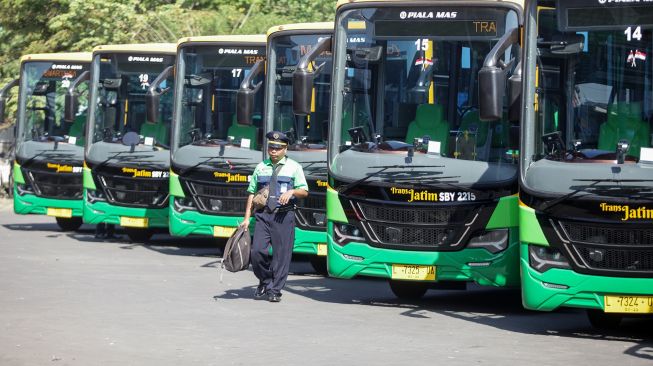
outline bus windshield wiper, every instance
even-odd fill
[[[73,153],[69,153],[55,152],[52,150],[41,150],[41,151],[27,160],[20,165],[24,166],[28,165],[39,157],[43,156],[50,160],[55,160],[64,162],[69,161],[74,161],[70,159],[76,155]]]
[[[587,186],[583,186],[571,192],[559,197],[547,201],[540,205],[539,210],[543,211],[552,207],[582,192],[588,193],[588,195],[592,194],[589,190],[595,186],[600,183],[626,183],[649,182],[653,182],[653,180],[643,179],[574,179],[574,181],[587,182],[593,182]]]
[[[232,160],[246,160],[246,158],[226,156],[214,156],[210,157],[201,157],[205,159],[193,165],[188,168],[184,169],[180,172],[180,175],[186,175],[197,168],[202,165],[209,165],[210,162],[216,159],[224,159],[224,161],[216,162],[222,165],[229,165],[227,166],[238,165],[245,166],[249,164],[241,164],[228,162],[227,159]]]
[[[100,168],[104,166],[109,162],[114,159],[120,162],[125,162],[138,159],[147,158],[155,155],[126,155],[120,156],[123,154],[128,153],[132,154],[141,153],[150,153],[147,151],[141,151],[143,152],[134,151],[134,152],[125,150],[127,151],[121,151],[117,152],[106,159],[91,169],[94,172]],[[140,165],[149,165],[145,162],[139,162]],[[148,166],[152,166],[151,164]]]
[[[373,177],[377,176],[389,169],[396,169],[419,168],[440,168],[444,166],[432,166],[400,165],[390,165],[386,166],[372,166],[368,168],[378,168],[379,170],[373,172],[364,177],[343,186],[339,188],[339,193],[343,194],[347,194],[352,189],[357,186],[367,181]],[[399,172],[394,172],[394,174],[402,174],[405,172],[397,171]],[[432,174],[442,174],[442,172],[432,172]]]

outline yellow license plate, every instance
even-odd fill
[[[232,227],[214,226],[213,232],[213,236],[216,237],[221,237],[226,238],[231,237],[231,235],[235,232],[237,228],[236,227]]]
[[[409,265],[397,264],[392,264],[392,272],[391,279],[406,280],[429,281],[434,281],[436,278],[436,266]]]
[[[47,215],[50,216],[66,218],[71,218],[72,216],[72,209],[64,208],[47,208]]]
[[[325,244],[318,244],[317,247],[317,255],[320,256],[326,256],[327,254],[327,245]]]
[[[148,218],[123,217],[120,217],[120,225],[124,227],[148,228]]]
[[[653,313],[653,296],[625,296],[604,296],[604,311],[607,313],[624,313],[647,314]]]

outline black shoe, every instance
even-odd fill
[[[275,293],[270,292],[269,294],[268,292],[268,296],[267,298],[269,302],[280,302],[281,300],[281,294]]]
[[[267,293],[266,286],[265,284],[260,284],[256,289],[256,290],[254,294],[254,299],[257,300],[263,300],[266,296]]]

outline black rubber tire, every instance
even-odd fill
[[[420,282],[403,281],[389,280],[389,285],[391,290],[397,298],[404,299],[418,299],[422,298],[425,294],[429,287],[429,284]]]
[[[325,256],[316,256],[312,255],[309,260],[311,265],[312,266],[316,273],[324,276],[328,276],[327,260]]]
[[[74,217],[68,218],[56,217],[56,221],[58,225],[61,229],[63,231],[74,231],[80,228],[83,223],[82,218],[80,217]]]
[[[152,237],[153,233],[152,231],[148,229],[130,228],[124,228],[124,230],[127,235],[132,242],[142,243],[146,242]]]
[[[623,316],[619,314],[606,313],[601,310],[593,309],[588,309],[587,312],[587,316],[590,323],[594,328],[602,330],[614,330],[618,328],[623,318]]]

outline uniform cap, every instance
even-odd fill
[[[280,146],[282,147],[288,145],[289,141],[290,141],[288,137],[284,133],[277,131],[271,131],[266,134],[266,138],[268,139],[268,145],[271,146]]]

